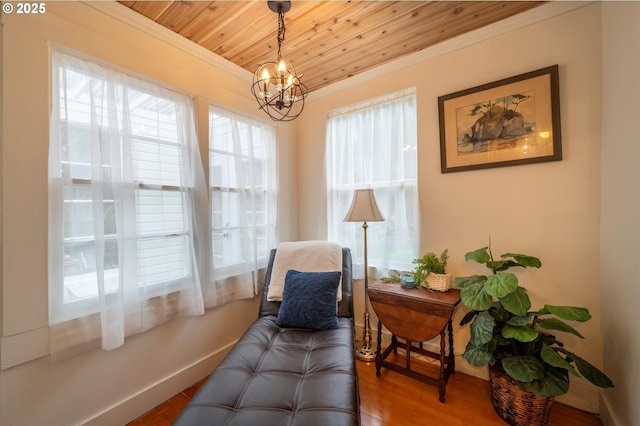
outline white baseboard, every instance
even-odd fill
[[[144,388],[126,398],[95,416],[81,423],[88,426],[110,426],[118,424],[123,425],[134,420],[143,414],[210,374],[222,360],[233,346],[234,342],[196,361]]]

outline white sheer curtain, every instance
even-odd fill
[[[216,106],[209,105],[209,184],[211,208],[211,250],[213,285],[206,286],[205,293],[206,307],[221,304],[233,299],[252,297],[258,293],[261,282],[259,271],[266,266],[270,249],[276,246],[277,183],[276,178],[275,127]]]
[[[206,241],[196,240],[196,224],[206,222],[207,202],[206,184],[196,141],[193,99],[170,90],[139,80],[56,49],[52,53],[52,102],[49,174],[49,313],[52,358],[64,357],[83,349],[99,346],[107,350],[122,345],[126,336],[146,330],[177,316],[202,314],[204,309],[196,251]]]
[[[372,188],[385,221],[368,223],[368,263],[374,275],[387,275],[389,269],[411,270],[411,260],[419,255],[419,224],[417,178],[417,134],[415,89],[404,91],[339,110],[331,112],[327,124],[327,176],[328,238],[352,249],[356,277],[363,277],[364,252],[362,224],[343,222],[352,200],[355,189]]]

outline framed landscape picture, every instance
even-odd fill
[[[562,160],[559,101],[559,88],[558,65],[549,67],[438,97],[440,136],[441,164],[442,173]]]

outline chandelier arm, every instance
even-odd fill
[[[271,105],[272,102],[277,98],[281,98],[282,96],[282,92],[276,92],[276,93],[271,95],[268,99],[266,97],[264,100],[265,103]]]

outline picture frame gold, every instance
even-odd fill
[[[446,173],[562,160],[559,85],[559,69],[558,64],[438,97],[441,163],[441,172]]]

